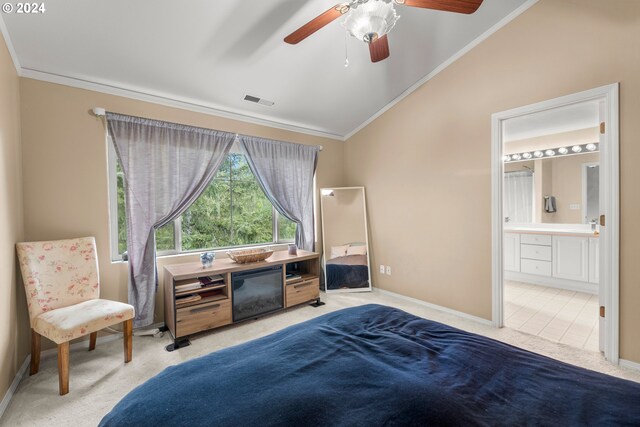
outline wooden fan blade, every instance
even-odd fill
[[[414,7],[432,9],[467,14],[472,14],[477,10],[482,3],[483,0],[405,0],[404,2],[400,1],[398,2],[407,6]]]
[[[296,44],[303,40],[312,34],[333,21],[341,16],[349,10],[348,4],[338,4],[331,8],[301,27],[283,39],[285,42],[291,44]]]
[[[385,35],[370,43],[369,42],[369,46],[371,61],[374,63],[381,61],[385,59],[390,55],[387,35]]]

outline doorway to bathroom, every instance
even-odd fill
[[[617,363],[618,357],[618,217],[618,159],[617,84],[498,113],[493,115],[493,322],[496,327],[506,327],[589,351],[602,351],[608,360]]]

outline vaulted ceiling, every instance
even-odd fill
[[[466,15],[396,5],[400,19],[389,35],[390,57],[378,63],[371,63],[367,44],[347,36],[339,19],[295,46],[282,42],[285,36],[335,4],[337,0],[194,0],[185,2],[166,0],[57,0],[46,4],[46,12],[39,14],[3,13],[5,37],[13,47],[21,75],[106,91],[125,89],[133,96],[152,95],[161,102],[180,101],[213,113],[343,139],[443,64],[524,10],[533,0],[485,0],[474,15]],[[273,101],[271,108],[242,100],[246,94]],[[345,67],[345,49],[350,65]]]

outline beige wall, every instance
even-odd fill
[[[583,164],[588,163],[599,163],[599,153],[589,153],[591,154],[576,155],[542,160],[543,164],[551,169],[551,195],[556,196],[556,202],[557,212],[549,215],[549,222],[565,224],[583,224],[582,211],[583,207],[582,180]],[[572,204],[578,204],[580,209],[574,210],[569,209]]]
[[[511,172],[524,171],[526,170],[525,166],[531,169],[531,170],[535,170],[535,162],[534,160],[530,160],[528,161],[510,162],[504,164],[504,171],[507,172]]]
[[[327,250],[326,259],[331,258],[331,247],[344,245],[349,243],[362,242],[366,242],[365,225],[365,213],[363,192],[359,189],[346,189],[344,190],[334,190],[334,196],[322,196],[322,212],[324,227],[323,242]]]
[[[25,359],[29,351],[29,327],[24,292],[19,276],[15,253],[15,243],[22,240],[24,235],[23,220],[22,177],[21,164],[19,79],[3,39],[0,34],[0,326],[0,401],[8,389],[18,369]]]
[[[640,2],[628,0],[542,0],[483,42],[347,141],[345,167],[348,184],[366,186],[374,263],[393,266],[393,276],[380,275],[375,268],[374,284],[385,289],[489,319],[491,311],[491,114],[502,111],[620,81],[621,218],[620,301],[620,353],[622,358],[640,362],[640,311],[637,307],[640,296],[638,254],[640,250],[640,193],[637,188],[640,177],[640,145],[637,141],[640,130],[640,48]]]
[[[182,110],[105,94],[28,79],[21,79],[22,131],[24,174],[24,219],[27,240],[57,239],[88,235],[96,236],[100,271],[102,298],[127,301],[127,271],[125,263],[110,263],[107,163],[107,151],[105,141],[105,129],[101,120],[89,114],[90,109],[97,106],[121,113],[306,144],[320,144],[325,147],[319,156],[317,175],[317,187],[343,186],[343,142],[336,141]],[[172,263],[196,261],[198,255],[165,257],[158,260],[158,267],[161,282],[163,266]],[[163,321],[162,294],[161,287],[156,300],[155,322]]]

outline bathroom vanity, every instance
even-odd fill
[[[574,227],[551,227],[546,223],[541,227],[505,227],[504,234],[504,267],[506,279],[589,293],[597,294],[599,278],[599,236],[585,227],[578,226]]]

